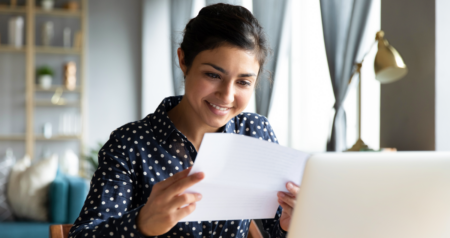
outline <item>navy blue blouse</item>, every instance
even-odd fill
[[[109,139],[99,152],[98,157],[99,166],[92,178],[89,193],[81,212],[69,234],[70,238],[99,237],[144,237],[137,228],[135,219],[151,193],[153,185],[193,165],[197,154],[195,148],[181,132],[177,130],[167,115],[169,111],[179,103],[182,96],[165,98],[154,113],[149,115],[143,119],[123,126],[112,132]],[[247,237],[250,220],[228,220],[226,221],[214,221],[180,222],[165,234],[158,237],[184,238],[195,237],[195,238],[210,237],[224,238],[229,237]],[[242,113],[229,121],[222,129],[222,133],[229,133],[242,134],[277,143],[277,140],[270,125],[265,117],[254,113]],[[273,219],[262,219],[265,231],[272,237],[285,237],[286,233],[281,229],[279,223],[282,210],[280,206]]]

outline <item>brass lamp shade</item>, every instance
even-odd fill
[[[408,71],[406,66],[402,58],[398,52],[384,39],[384,31],[379,31],[376,36],[376,40],[378,41],[378,51],[375,58],[374,65],[375,72],[377,80],[381,83],[391,83],[396,81],[406,75]]]

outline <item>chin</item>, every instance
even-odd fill
[[[230,119],[216,120],[218,119],[207,120],[208,123],[207,124],[211,127],[218,129],[222,127],[228,123],[228,122],[231,118]]]

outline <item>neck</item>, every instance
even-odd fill
[[[217,128],[210,127],[209,125],[203,123],[196,113],[195,114],[187,101],[186,97],[183,97],[179,104],[172,109],[168,113],[169,118],[173,123],[178,130],[186,136],[189,141],[193,144],[197,151],[198,151],[202,140],[205,133],[217,132]]]

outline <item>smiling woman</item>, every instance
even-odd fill
[[[142,237],[146,236],[161,237],[247,237],[250,220],[178,222],[183,218],[194,211],[196,202],[201,202],[201,194],[183,193],[186,189],[202,180],[208,174],[198,173],[188,176],[191,166],[194,162],[202,140],[205,133],[229,133],[240,134],[278,143],[274,133],[266,118],[257,114],[243,112],[247,105],[258,82],[269,49],[262,28],[250,12],[243,7],[224,4],[216,4],[204,8],[186,26],[183,40],[178,51],[179,64],[185,79],[185,96],[165,98],[155,112],[138,121],[127,124],[112,132],[110,139],[99,152],[99,166],[92,179],[91,188],[84,207],[70,233],[70,237]],[[298,187],[291,182],[285,185],[290,193],[278,192],[272,196],[277,196],[280,207],[272,219],[263,220],[264,230],[274,237],[285,237],[288,229]]]

